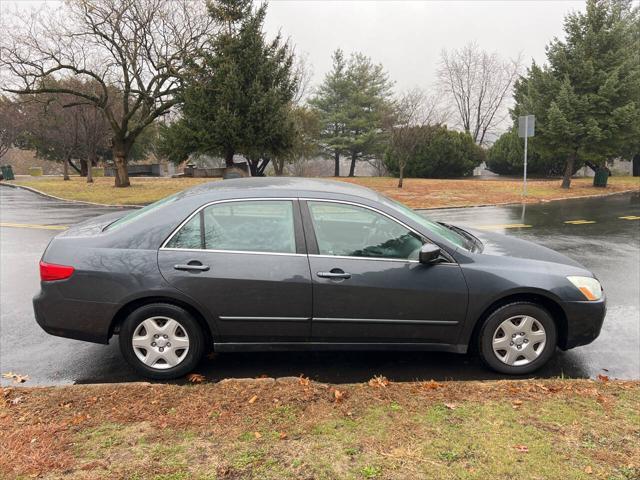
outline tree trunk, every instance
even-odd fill
[[[339,177],[340,175],[340,155],[338,151],[337,150],[334,154],[334,163],[335,161],[334,170],[334,175],[335,177]]]
[[[63,162],[63,180],[68,181],[70,180],[69,173],[69,166],[70,158],[66,158]]]
[[[87,173],[87,183],[92,183],[94,182],[92,169],[93,167],[96,163],[96,158],[97,156],[95,151],[91,151],[89,155],[89,158],[86,163],[88,164]]]
[[[357,157],[357,155],[353,154],[355,155],[352,155],[349,173],[349,177],[354,177],[355,175],[355,168]]]
[[[399,175],[398,188],[403,188],[404,168],[405,166],[403,162],[400,162],[399,165]]]
[[[225,163],[227,168],[230,168],[234,166],[233,158],[235,152],[232,150],[227,150],[225,153]]]
[[[285,162],[283,158],[276,158],[278,159],[274,159],[273,163],[275,175],[277,176],[281,176],[283,175],[284,167]]]
[[[79,172],[81,177],[86,177],[88,174],[88,169],[89,171],[88,165],[88,161],[86,160],[82,160],[81,158],[80,163],[80,172]]]
[[[573,172],[576,156],[576,152],[571,152],[568,156],[566,161],[564,174],[562,182],[562,188],[569,189],[571,184],[571,179]]]

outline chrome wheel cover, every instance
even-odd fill
[[[544,350],[547,338],[545,329],[541,323],[533,317],[525,315],[519,315],[508,318],[501,323],[496,329],[492,337],[492,346],[494,354],[501,362],[511,366],[522,366],[527,365],[534,361],[541,355]]]
[[[186,357],[189,350],[189,337],[183,326],[177,321],[171,318],[162,316],[154,316],[143,321],[136,327],[131,341],[135,355],[142,363],[151,368],[159,370],[169,369],[181,363]]]

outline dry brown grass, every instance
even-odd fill
[[[229,381],[191,386],[137,384],[3,389],[0,410],[0,477],[41,476],[48,478],[278,478],[544,478],[597,478],[630,479],[640,475],[640,382],[572,380],[390,383],[382,382],[334,386],[297,379],[264,379],[254,382]]]
[[[397,179],[385,177],[364,177],[352,179],[346,178],[340,180],[359,184],[374,189],[411,207],[419,209],[428,208],[454,207],[514,203],[536,203],[547,201],[628,191],[640,191],[640,177],[611,177],[607,188],[593,188],[593,179],[585,178],[573,179],[571,189],[562,189],[560,180],[529,180],[527,197],[522,198],[522,181],[500,179],[492,180],[465,179],[455,180],[423,179],[405,179],[403,189],[397,189]]]
[[[471,179],[449,180],[427,179],[406,179],[402,189],[397,189],[397,179],[385,177],[358,177],[354,178],[340,177],[340,181],[354,183],[371,188],[400,201],[413,208],[437,208],[509,203],[518,203],[522,201],[522,182],[513,180],[483,180]],[[66,182],[57,177],[42,177],[37,179],[20,179],[11,183],[32,187],[44,192],[61,198],[107,204],[130,205],[143,205],[198,184],[205,183],[217,179],[169,178],[131,178],[131,188],[114,188],[112,178],[102,177],[96,178],[95,183],[89,184],[77,176]],[[528,195],[525,200],[528,203],[640,190],[640,177],[611,177],[607,188],[593,188],[592,179],[582,178],[573,180],[571,189],[565,190],[560,187],[560,180],[533,180],[529,182]]]

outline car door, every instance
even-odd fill
[[[314,342],[345,342],[394,343],[403,342],[455,344],[466,313],[468,292],[461,270],[457,264],[450,261],[429,265],[418,263],[418,253],[425,240],[417,233],[381,211],[353,203],[322,200],[305,200],[302,208],[313,286],[313,305],[312,338]]]
[[[159,267],[166,280],[176,288],[206,307],[216,322],[216,342],[296,342],[309,340],[312,296],[310,273],[305,248],[298,202],[292,199],[249,199],[237,201],[222,201],[205,206],[192,215],[163,245],[158,254]]]

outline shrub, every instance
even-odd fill
[[[524,140],[518,136],[517,129],[513,129],[503,134],[502,134],[487,152],[487,168],[495,173],[503,175],[521,175],[523,171],[524,155]],[[565,159],[561,156],[556,158],[550,155],[545,155],[540,152],[537,146],[535,137],[531,137],[528,143],[528,155],[527,166],[528,174],[540,176],[550,177],[562,175],[565,163]],[[575,171],[582,165],[576,162]]]
[[[441,178],[462,177],[471,175],[474,168],[482,163],[485,158],[485,151],[473,142],[472,138],[468,133],[449,130],[443,125],[431,125],[420,127],[421,135],[413,156],[408,160],[404,173],[406,177],[429,178]],[[390,172],[396,176],[399,172],[397,158],[391,145],[385,156],[385,162]]]

